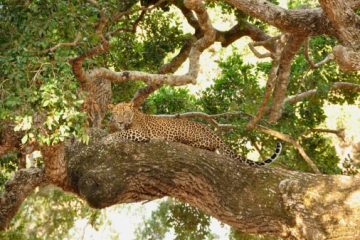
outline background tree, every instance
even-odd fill
[[[170,200],[160,204],[159,208],[137,233],[138,238],[161,239],[172,227],[179,239],[214,238],[209,229],[209,214],[243,232],[265,234],[283,237],[314,239],[356,236],[356,217],[360,210],[356,196],[359,183],[358,177],[311,175],[302,172],[333,174],[357,172],[352,163],[341,164],[345,161],[337,156],[328,134],[334,134],[344,140],[344,129],[324,129],[324,104],[359,104],[359,35],[357,11],[360,7],[360,1],[318,1],[289,1],[290,11],[279,7],[276,1],[257,1],[229,0],[205,3],[201,1],[88,1],[79,2],[57,1],[0,1],[1,29],[0,83],[1,178],[0,227],[9,231],[1,233],[2,238],[17,239],[50,237],[62,239],[78,217],[88,217],[94,226],[99,226],[102,214],[83,205],[77,198],[83,198],[93,207],[100,208],[118,203],[155,199],[164,196],[173,196],[184,203]],[[261,156],[267,156],[277,140],[288,143],[274,169],[250,169],[228,160],[216,161],[221,157],[195,150],[188,156],[188,147],[170,143],[161,149],[162,143],[140,144],[118,141],[107,134],[107,104],[131,100],[149,114],[166,114],[170,117],[189,117],[214,127],[228,143],[245,155],[254,149]],[[240,49],[233,48],[233,54],[219,62],[221,73],[210,86],[195,97],[185,88],[173,88],[196,83],[200,69],[199,58],[212,44],[219,42],[224,49],[245,36],[254,41],[248,45],[255,56],[271,60],[254,65],[245,64]],[[145,176],[149,183],[158,183],[157,188],[138,180],[137,163],[121,175],[127,161],[140,152],[145,156],[150,174],[160,167],[165,170],[160,180]],[[207,11],[214,8],[219,9],[221,16],[233,16],[236,22],[229,30],[216,30]],[[182,158],[189,171],[184,173],[172,159]],[[188,72],[182,75],[173,74],[189,59]],[[192,195],[199,192],[217,194],[209,198]],[[251,238],[238,232],[231,235],[233,239]],[[108,176],[114,176],[116,185],[106,185]],[[194,29],[187,33],[181,25],[186,22]],[[313,193],[328,193],[329,198],[317,198]],[[50,190],[44,186],[52,183],[62,190]],[[131,195],[131,186],[136,186],[143,191]],[[341,229],[340,220],[354,224]],[[111,167],[110,173],[99,169],[104,164]],[[184,174],[184,179],[171,176],[172,172]],[[210,165],[219,172],[208,171],[206,164]],[[75,193],[76,197],[64,195],[63,191]],[[339,211],[326,215],[336,205]],[[103,157],[98,149],[102,149],[110,157]],[[188,197],[184,195],[184,186],[189,188]],[[48,206],[41,214],[38,206]],[[38,185],[41,189],[28,197]],[[256,190],[247,185],[252,180]],[[20,212],[13,218],[26,197]],[[206,153],[210,162],[201,158]],[[189,180],[199,184],[188,186]],[[224,203],[216,205],[217,197]],[[209,183],[210,176],[218,181]],[[267,52],[257,50],[261,45]],[[249,215],[244,214],[243,208],[248,209]],[[346,217],[342,216],[346,212],[352,212]],[[177,150],[170,156],[171,149]],[[144,146],[152,150],[148,153]]]

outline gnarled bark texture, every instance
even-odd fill
[[[120,203],[127,203],[160,198],[164,196],[170,196],[191,204],[223,222],[242,230],[246,232],[268,234],[282,237],[298,239],[356,239],[360,237],[360,177],[334,176],[293,172],[275,168],[252,168],[212,152],[193,148],[182,144],[160,141],[153,141],[146,143],[137,143],[125,141],[118,138],[116,134],[108,135],[98,130],[93,136],[92,141],[89,145],[75,144],[70,145],[66,148],[65,157],[68,161],[68,174],[70,185],[74,192],[83,198],[93,207],[102,208]]]

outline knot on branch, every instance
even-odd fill
[[[340,46],[342,45],[338,45],[333,48],[333,52],[335,60],[339,66],[341,70],[346,71],[359,71],[360,69],[360,52],[348,47]]]

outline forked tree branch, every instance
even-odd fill
[[[161,74],[151,74],[143,72],[133,71],[116,72],[103,68],[97,68],[89,71],[89,76],[93,78],[103,78],[117,83],[128,80],[137,80],[144,81],[148,86],[137,93],[133,99],[135,106],[139,106],[142,102],[149,94],[160,86],[165,84],[166,85],[177,86],[191,83],[195,83],[199,70],[199,60],[201,53],[215,41],[216,33],[212,25],[204,4],[198,0],[193,1],[189,0],[184,2],[187,8],[193,10],[196,14],[198,19],[197,19],[203,32],[203,36],[194,42],[188,54],[189,56],[189,69],[187,73],[181,76]],[[183,56],[186,56],[188,49],[184,49],[179,58],[175,59],[173,65],[166,70],[175,69],[175,65],[184,60]]]
[[[271,39],[270,36],[257,27],[245,21],[240,22],[227,31],[220,31],[215,29],[216,33],[216,37],[215,41],[221,43],[224,48],[241,37],[248,36],[255,41],[261,41],[264,48],[270,51],[274,51],[275,45],[273,41],[268,41]],[[193,44],[197,41],[196,40],[203,36],[203,32],[200,27],[199,23],[192,12],[183,5],[176,3],[176,6],[180,9],[191,26],[193,26],[195,30],[194,36],[186,41],[180,51],[170,62],[165,64],[161,66],[158,73],[162,74],[169,73],[174,73],[185,61],[188,57]],[[148,96],[156,90],[162,86],[160,85],[155,85],[149,86],[150,85],[138,90],[133,99],[135,106],[138,107],[143,103]]]
[[[270,38],[270,37],[265,40],[254,42],[252,42],[248,44],[250,49],[254,54],[256,56],[259,58],[265,58],[270,57],[274,59],[279,59],[280,57],[281,52],[285,44],[287,35],[286,37],[285,33],[284,35],[280,35],[275,37]],[[261,46],[265,48],[269,48],[269,46],[272,46],[271,50],[269,50],[269,52],[262,54],[261,53],[257,51],[255,47],[259,47],[257,46]]]
[[[222,47],[226,47],[235,41],[241,38],[242,37],[246,36],[250,37],[253,41],[258,42],[263,42],[262,46],[268,50],[268,51],[273,52],[275,51],[275,43],[270,36],[256,26],[244,20],[242,20],[239,22],[230,29],[226,31],[223,31],[217,30],[216,41],[221,43]]]
[[[334,60],[334,57],[332,53],[331,53],[328,55],[321,61],[317,63],[315,63],[313,59],[312,59],[310,55],[309,42],[310,39],[308,38],[306,42],[305,40],[304,50],[304,54],[305,58],[308,62],[311,68],[314,69],[319,68],[320,66],[325,64],[332,60]]]
[[[268,79],[266,84],[264,96],[261,104],[258,109],[256,114],[247,125],[247,129],[249,130],[255,127],[257,123],[263,116],[264,115],[267,108],[267,105],[269,101],[276,82],[277,81],[281,55],[285,46],[287,39],[287,35],[281,35],[283,36],[276,37],[272,40],[275,41],[275,51],[273,52],[269,52],[269,54],[273,59],[272,66],[270,71],[268,75]],[[263,45],[269,42],[271,40],[267,40],[267,41],[260,42],[260,43],[256,45]]]

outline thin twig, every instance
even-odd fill
[[[329,62],[330,61],[334,60],[334,55],[331,53],[327,55],[324,59],[317,63],[314,62],[310,55],[309,46],[309,38],[305,41],[304,50],[304,54],[305,58],[308,62],[310,66],[311,69],[315,69],[320,67],[320,66],[325,64]]]
[[[76,37],[73,42],[69,42],[59,43],[52,47],[43,51],[43,53],[53,52],[59,48],[64,46],[68,47],[71,46],[77,46],[81,37],[81,33],[79,33],[81,32],[77,33]]]
[[[318,92],[318,90],[316,89],[312,89],[305,92],[300,93],[292,96],[288,96],[284,101],[284,105],[286,103],[290,104],[294,104],[305,99],[313,96],[317,94]],[[351,83],[345,82],[336,82],[332,84],[330,88],[331,91],[338,90],[345,90],[355,92],[360,92],[360,84]]]

